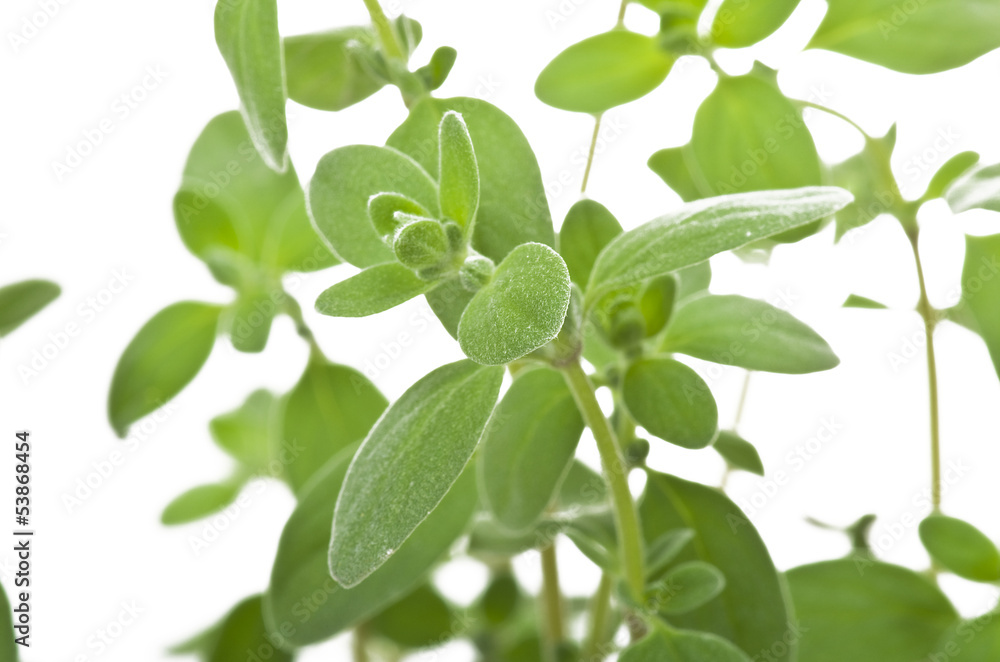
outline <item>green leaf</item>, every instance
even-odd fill
[[[307,107],[328,111],[339,111],[357,103],[372,95],[384,86],[385,81],[373,76],[352,53],[348,46],[349,42],[356,42],[361,48],[374,49],[377,40],[371,27],[351,26],[324,32],[286,37],[283,42],[285,68],[289,98]]]
[[[485,504],[498,522],[513,531],[522,531],[536,523],[553,500],[565,475],[568,471],[585,424],[560,372],[546,368],[538,368],[519,375],[494,411],[483,435],[481,456],[479,462],[479,479]]]
[[[211,636],[213,644],[205,658],[206,662],[231,662],[238,659],[244,659],[248,654],[264,656],[271,662],[291,662],[294,658],[293,654],[274,645],[277,635],[266,627],[262,612],[263,606],[262,596],[256,595],[244,600],[231,611],[217,627]]]
[[[426,273],[422,270],[432,270],[442,264],[450,250],[450,242],[442,223],[434,219],[411,216],[398,212],[394,215],[400,224],[393,239],[393,250],[400,263],[413,270]]]
[[[925,192],[921,197],[921,200],[929,200],[944,197],[946,192],[961,176],[975,166],[979,160],[979,153],[972,151],[964,151],[953,156],[944,163],[934,174]]]
[[[393,193],[378,193],[368,199],[368,215],[377,233],[382,237],[387,238],[394,234],[399,225],[399,221],[395,215],[400,212],[405,215],[419,217],[429,217],[430,213],[418,203],[404,196]]]
[[[678,287],[677,280],[673,275],[666,275],[654,279],[646,283],[640,295],[638,304],[644,320],[647,337],[655,336],[665,328],[672,316]]]
[[[234,80],[241,103],[241,111],[254,145],[267,165],[278,172],[283,172],[288,164],[287,144],[288,136],[285,108],[286,95],[276,0],[219,0],[215,12],[215,35],[217,44]]]
[[[692,168],[697,168],[693,155],[688,156],[689,146],[681,146],[661,149],[653,154],[647,162],[648,167],[664,181],[685,203],[699,199],[704,196],[695,180]],[[700,178],[701,173],[695,170]],[[691,159],[690,165],[687,159]]]
[[[334,505],[356,447],[349,447],[322,467],[302,492],[299,502],[282,532],[265,602],[265,613],[272,630],[285,632],[290,645],[301,646],[322,641],[374,615],[418,586],[432,567],[447,551],[469,524],[477,504],[474,470],[467,470],[438,505],[389,560],[356,586],[348,590],[339,585],[330,577],[328,555]]]
[[[762,476],[766,473],[758,452],[752,444],[731,431],[720,431],[713,444],[713,448],[722,456],[731,467],[739,469]]]
[[[850,294],[841,306],[847,308],[876,309],[888,309],[888,306],[872,299],[854,294]]]
[[[267,342],[274,317],[278,309],[270,293],[281,291],[277,285],[272,291],[240,291],[236,301],[228,308],[223,327],[227,327],[234,348],[241,352],[256,353],[263,351]]]
[[[599,114],[613,107],[639,99],[652,91],[664,81],[675,60],[675,56],[660,47],[656,38],[620,29],[590,37],[566,49],[550,62],[539,75],[535,85],[535,94],[544,103],[563,110]]]
[[[474,295],[462,285],[459,276],[454,276],[438,282],[425,296],[429,306],[452,337],[458,339],[458,329],[462,314]]]
[[[295,493],[299,494],[311,476],[331,458],[352,444],[364,438],[385,410],[388,402],[373,383],[361,373],[349,367],[328,362],[324,357],[313,354],[301,378],[286,398],[283,413],[281,458],[287,478]]]
[[[901,4],[896,0],[873,0],[866,2],[851,0],[828,0],[829,9],[807,48],[819,48],[836,52],[886,67],[900,72],[914,74],[930,74],[962,66],[1000,46],[1000,33],[994,27],[1000,23],[1000,6],[991,0],[968,0],[958,3],[942,0],[931,0],[910,4]],[[949,39],[945,35],[962,35],[961,39]]]
[[[812,662],[842,662],[849,659],[858,662],[909,662],[926,659],[938,641],[958,621],[958,615],[946,596],[931,581],[906,568],[866,559],[841,559],[792,568],[787,574],[789,587],[801,628],[800,659]]]
[[[351,145],[332,150],[321,159],[309,186],[309,206],[315,226],[334,252],[344,260],[356,266],[363,268],[395,260],[393,252],[383,241],[369,217],[368,210],[369,199],[375,194],[388,192],[402,195],[414,201],[435,215],[439,212],[437,186],[424,169],[407,155],[390,148],[366,145]]]
[[[426,65],[417,69],[415,73],[422,79],[429,90],[436,90],[445,82],[457,58],[457,52],[454,48],[448,47],[439,47],[432,55],[430,62]]]
[[[207,516],[222,509],[234,501],[239,494],[244,484],[244,480],[231,480],[222,483],[208,484],[195,487],[183,493],[170,502],[164,510],[161,516],[161,522],[165,525],[177,525],[192,522]]]
[[[752,45],[766,38],[782,26],[798,5],[799,0],[724,0],[713,18],[711,29],[711,39],[715,43],[728,48],[740,48]]]
[[[762,238],[796,228],[829,215],[845,206],[852,198],[846,191],[826,186],[782,191],[764,191],[724,196],[688,204],[676,211],[660,217],[618,236],[603,250],[596,260],[587,289],[587,300],[591,305],[603,294],[616,288],[628,286],[702,262],[718,253],[739,248]]]
[[[649,478],[639,509],[645,540],[650,544],[668,531],[684,528],[693,530],[696,538],[677,556],[680,562],[699,560],[711,564],[720,570],[727,579],[726,587],[719,596],[692,612],[672,617],[670,622],[679,627],[710,632],[732,642],[748,654],[757,655],[766,650],[776,661],[787,662],[795,659],[795,635],[789,631],[792,611],[786,602],[783,586],[763,541],[747,518],[733,502],[716,489],[647,470]],[[789,643],[780,650],[771,647],[778,641]]]
[[[1000,298],[1000,238],[1000,234],[988,236],[966,236],[966,252],[962,276],[962,299],[959,305],[968,309],[975,323],[976,330],[984,340],[988,349],[998,376],[1000,376],[1000,306],[996,306]]]
[[[189,250],[203,260],[210,261],[220,252],[234,252],[246,258],[249,266],[257,265],[268,271],[315,271],[337,263],[336,259],[323,244],[311,224],[305,208],[305,198],[297,176],[291,163],[281,175],[267,167],[254,149],[245,125],[236,111],[220,114],[212,119],[198,137],[188,156],[181,185],[174,199],[174,214],[179,234]]]
[[[6,336],[58,297],[61,291],[58,285],[48,281],[35,279],[22,281],[0,288],[0,337]]]
[[[391,641],[405,649],[418,649],[442,644],[454,636],[453,623],[455,616],[452,609],[431,585],[423,584],[397,602],[389,606],[369,621],[372,632]]]
[[[717,431],[718,414],[716,403],[708,386],[693,369],[675,360],[662,357],[640,359],[633,363],[626,372],[622,388],[622,394],[628,410],[636,422],[652,434],[671,443],[690,449],[704,448],[711,443]]]
[[[570,301],[570,282],[568,269],[557,252],[543,244],[531,243],[517,247],[499,264],[490,282],[476,293],[465,309],[459,325],[458,338],[462,349],[468,357],[484,365],[503,365],[521,357],[544,345],[557,336],[563,324]]]
[[[365,440],[350,468],[336,506],[330,550],[330,571],[335,580],[347,587],[357,585],[391,557],[440,502],[471,458],[495,403],[504,369],[483,367],[464,360],[437,369],[418,381],[391,406]]]
[[[569,270],[571,280],[582,288],[586,286],[596,258],[606,245],[623,231],[617,220],[601,203],[585,198],[574,204],[570,209],[560,229],[558,239],[558,250]]]
[[[694,532],[689,529],[679,529],[671,531],[667,531],[651,543],[646,550],[647,569],[646,567],[647,581],[658,579],[680,553],[694,538]]]
[[[750,662],[750,658],[731,643],[720,637],[713,634],[702,632],[668,630],[658,626],[649,635],[625,649],[619,657],[620,662]]]
[[[427,291],[435,284],[421,279],[409,268],[396,262],[391,262],[368,268],[357,274],[332,286],[321,293],[315,304],[316,312],[335,317],[362,317],[385,311]]]
[[[888,164],[895,146],[896,128],[895,123],[885,136],[877,138],[866,137],[863,149],[845,160],[830,167],[830,173],[833,184],[851,192],[855,200],[836,215],[836,241],[840,240],[849,230],[866,225],[883,214],[890,213],[902,197]]]
[[[661,351],[678,352],[720,364],[737,366],[748,369],[789,374],[801,374],[831,369],[839,364],[839,360],[826,341],[808,326],[788,313],[765,302],[736,295],[708,295],[688,301],[677,310],[667,330],[660,347]]]
[[[274,426],[277,420],[280,404],[278,399],[269,391],[261,389],[252,392],[238,409],[216,417],[209,422],[209,430],[216,444],[252,472],[264,471],[271,473],[272,452],[274,441]]]
[[[502,624],[515,614],[517,608],[522,601],[522,593],[519,585],[511,570],[496,570],[481,598],[480,604],[484,617],[489,624],[494,626]]]
[[[463,228],[472,228],[479,202],[479,172],[472,140],[464,120],[460,114],[454,111],[448,111],[443,116],[439,130],[439,147],[440,163],[439,167],[440,207],[445,217],[455,221]]]
[[[996,212],[1000,212],[1000,163],[984,166],[976,167],[957,179],[946,191],[945,197],[952,211],[957,214],[970,209],[979,208]]]
[[[932,662],[942,661],[957,662],[992,662],[1000,657],[1000,612],[994,611],[962,622],[945,635],[938,643],[928,660]]]
[[[479,172],[480,191],[472,244],[477,251],[499,264],[508,253],[521,244],[533,242],[554,246],[555,240],[545,191],[535,156],[523,133],[512,119],[495,106],[478,99],[462,97],[441,100],[428,97],[414,104],[406,121],[389,137],[387,144],[407,154],[420,163],[427,172],[437,173],[439,168],[438,129],[445,113],[451,110],[460,113],[466,124],[473,144]]]
[[[13,628],[12,613],[12,608],[4,591],[2,585],[0,585],[0,653],[5,661],[16,662],[19,660],[18,646],[15,640],[16,635]]]
[[[214,344],[221,306],[195,302],[180,302],[167,307],[158,313],[145,324],[125,349],[116,367],[110,388],[108,404],[109,420],[116,433],[123,438],[127,435],[129,426],[160,407],[175,396],[194,378],[206,361]]]
[[[725,588],[725,578],[719,570],[710,564],[699,561],[691,561],[679,565],[669,571],[651,590],[647,595],[645,604],[656,609],[659,613],[669,617],[690,612],[704,605],[719,595]]]
[[[995,582],[1000,580],[1000,552],[997,547],[989,538],[973,525],[958,519],[939,514],[932,514],[921,522],[919,529],[920,538],[931,557],[949,571],[968,580],[980,582]]]

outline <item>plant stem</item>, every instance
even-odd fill
[[[598,402],[592,384],[578,360],[563,369],[565,378],[579,409],[595,438],[601,458],[605,478],[610,488],[619,540],[619,546],[625,577],[629,587],[637,599],[642,596],[645,582],[643,544],[637,510],[628,485],[627,469],[614,433]]]
[[[318,344],[312,331],[305,321],[301,308],[297,301],[290,295],[285,293],[283,306],[284,312],[289,315],[295,323],[297,333],[309,344],[311,353],[322,355],[322,352]]]
[[[867,139],[871,139],[871,137],[861,126],[845,115],[835,110],[817,103],[804,100],[793,100],[794,103],[804,107],[816,109],[836,117],[849,124],[859,132]]]
[[[745,374],[736,411],[733,424],[733,431],[738,433],[738,428],[741,422],[747,399],[752,373],[749,369]]]
[[[591,605],[591,614],[590,629],[583,652],[582,662],[599,662],[606,657],[608,621],[613,583],[611,575],[606,572],[602,574],[597,591],[593,597]]]
[[[541,557],[543,584],[542,588],[544,608],[546,621],[545,626],[546,646],[551,660],[557,660],[557,647],[565,638],[565,633],[563,611],[563,601],[560,589],[557,560],[554,541],[541,550]]]
[[[626,14],[627,6],[630,0],[622,0],[619,11],[617,19],[616,27],[623,27]]]
[[[403,51],[398,41],[395,33],[389,20],[386,16],[381,7],[378,0],[363,0],[371,18],[372,22],[378,33],[380,42],[387,56],[393,59],[402,59],[403,55]]]
[[[581,193],[585,193],[586,191],[594,158],[596,145],[598,138],[602,118],[602,114],[595,115],[595,124],[589,148],[588,156],[583,177],[581,188]]]
[[[352,642],[352,650],[354,662],[368,662],[368,657],[366,647],[368,637],[367,624],[361,622],[354,630]]]

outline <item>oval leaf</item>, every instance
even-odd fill
[[[494,412],[483,436],[481,456],[479,460],[479,477],[485,504],[498,522],[513,531],[525,530],[540,518],[555,496],[568,470],[584,427],[582,418],[561,374],[551,369],[539,368],[518,376]]]
[[[108,408],[111,425],[119,436],[124,438],[130,425],[159,408],[179,393],[196,375],[207,360],[215,341],[221,307],[197,302],[181,302],[169,306],[158,313],[145,324],[125,349],[115,369],[109,393]]]
[[[713,18],[711,29],[711,39],[716,43],[727,48],[740,48],[752,45],[769,36],[783,24],[797,7],[799,0],[724,0]]]
[[[1000,552],[992,541],[976,527],[962,520],[938,514],[933,514],[921,522],[919,529],[920,538],[932,558],[954,574],[972,581],[985,582],[994,582],[1000,580]]]
[[[671,570],[655,585],[647,596],[645,604],[656,609],[659,613],[669,616],[687,613],[705,604],[719,595],[725,587],[725,578],[719,570],[710,564],[699,561],[691,561],[679,565]]]
[[[591,37],[570,47],[558,55],[540,74],[535,85],[535,93],[542,102],[562,110],[599,114],[611,108],[643,97],[661,84],[669,72],[675,60],[674,56],[661,48],[656,38],[624,30],[616,30]]]
[[[465,309],[458,328],[458,339],[465,354],[476,362],[486,365],[503,365],[519,358],[544,345],[557,336],[563,324],[570,301],[570,282],[568,269],[557,253],[543,244],[532,243],[523,245],[512,251],[496,269],[490,282],[476,293]]]
[[[619,657],[620,662],[750,662],[750,658],[731,643],[720,637],[710,633],[687,631],[676,631],[658,627],[644,638],[625,649]]]
[[[997,373],[1000,377],[1000,308],[995,303],[1000,300],[1000,242],[1000,234],[987,236],[966,236],[966,251],[962,275],[962,297],[959,307],[963,311],[967,309],[975,323],[976,330],[985,342]]]
[[[280,662],[291,662],[293,658],[292,654],[274,645],[276,634],[267,630],[262,613],[262,597],[258,595],[246,599],[234,608],[214,630],[211,635],[213,642],[208,649],[208,653],[205,658],[206,662],[229,662],[247,657],[248,652],[252,655],[256,652],[267,651],[269,661]]]
[[[180,495],[170,502],[161,515],[161,522],[166,525],[176,525],[183,524],[198,520],[222,509],[236,499],[244,485],[242,479],[215,484],[208,484],[195,487]]]
[[[704,448],[711,443],[717,431],[718,413],[716,403],[708,386],[692,368],[672,359],[659,357],[642,359],[632,364],[625,375],[622,392],[626,406],[636,422],[652,434],[671,443],[690,449]]]
[[[287,168],[287,144],[288,136],[285,109],[286,94],[282,58],[282,49],[278,26],[276,0],[218,0],[215,13],[215,35],[217,44],[234,80],[241,103],[241,110],[254,145],[269,167],[282,173]]]
[[[217,445],[252,472],[261,472],[274,473],[271,466],[272,454],[273,427],[279,412],[279,401],[271,392],[262,389],[252,392],[239,408],[231,412],[218,416],[210,421],[209,430]]]
[[[321,293],[315,304],[316,311],[325,315],[339,317],[362,317],[385,311],[428,291],[434,284],[418,278],[412,270],[396,262],[392,262],[368,268],[358,274],[336,284]]]
[[[601,203],[588,199],[583,199],[574,204],[570,209],[559,231],[558,250],[566,263],[572,282],[583,288],[587,285],[595,260],[606,245],[623,231],[617,219]]]
[[[439,150],[440,160],[439,171],[440,207],[446,218],[456,221],[463,228],[471,227],[478,207],[480,182],[478,167],[471,137],[464,120],[460,114],[453,111],[447,111],[442,119],[439,130]]]
[[[385,563],[439,503],[471,458],[495,403],[503,374],[503,369],[483,367],[469,361],[459,361],[439,368],[417,382],[392,405],[365,440],[350,468],[336,506],[330,550],[330,572],[337,581],[347,587],[356,585]]]
[[[4,337],[57,298],[61,291],[58,285],[48,281],[35,279],[23,281],[0,288],[0,337]]]
[[[664,351],[681,353],[717,363],[742,367],[747,369],[789,374],[801,374],[830,369],[838,365],[839,360],[825,340],[809,327],[788,313],[765,302],[734,295],[708,295],[690,301],[678,308],[659,348]]]
[[[454,636],[453,623],[455,615],[449,605],[430,584],[423,584],[397,602],[389,606],[369,621],[369,625],[374,633],[406,649],[418,649],[442,644]]]
[[[713,447],[732,468],[739,469],[762,476],[765,474],[764,466],[757,450],[752,444],[731,431],[721,431],[713,443]]]
[[[352,41],[370,49],[374,47],[376,39],[371,27],[352,26],[319,33],[286,37],[283,41],[285,68],[289,98],[308,107],[329,111],[339,111],[367,98],[383,87],[385,83],[372,75],[351,53],[347,46]]]

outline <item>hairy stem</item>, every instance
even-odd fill
[[[364,0],[367,9],[371,18],[373,24],[379,36],[379,40],[386,55],[393,59],[401,59],[403,56],[403,52],[396,35],[389,20],[382,9],[378,0]]]
[[[557,660],[557,649],[559,645],[565,638],[565,632],[563,610],[563,600],[559,584],[558,568],[554,541],[541,550],[541,559],[543,583],[542,587],[545,618],[545,631],[547,651],[551,660]]]
[[[608,647],[608,620],[613,584],[613,577],[606,572],[602,574],[597,591],[592,599],[591,608],[590,628],[583,651],[582,662],[599,662],[605,658]]]
[[[601,458],[605,478],[610,488],[619,540],[620,554],[627,584],[636,598],[641,597],[644,589],[644,566],[643,545],[637,510],[628,485],[627,469],[614,433],[597,400],[593,386],[578,360],[563,369],[565,378],[579,409],[595,438]]]
[[[595,150],[602,118],[602,114],[595,115],[595,124],[589,148],[588,155],[581,186],[581,193],[585,193],[587,188],[595,154]]]

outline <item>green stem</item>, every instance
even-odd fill
[[[747,399],[752,373],[749,369],[745,374],[742,386],[737,408],[734,419],[733,426],[733,431],[737,432],[742,419]]]
[[[545,623],[546,647],[551,660],[556,660],[558,647],[565,638],[565,632],[563,612],[563,600],[559,584],[558,568],[554,542],[541,549],[541,557],[543,584],[542,588],[545,617]]]
[[[362,623],[355,628],[352,641],[352,650],[354,662],[368,662],[367,645],[368,634],[367,629],[367,624]]]
[[[592,384],[578,360],[563,369],[566,381],[587,424],[595,438],[601,458],[605,477],[610,488],[619,540],[620,554],[626,580],[630,589],[638,600],[642,595],[644,588],[644,567],[643,544],[637,511],[628,484],[627,469],[614,433],[598,402]]]
[[[373,24],[379,36],[379,40],[386,55],[392,59],[403,59],[403,51],[391,24],[381,7],[378,0],[363,0],[371,18]]]
[[[312,353],[322,355],[322,352],[318,344],[312,331],[305,321],[301,307],[295,298],[285,292],[283,307],[284,312],[291,317],[296,326],[296,331],[309,345]]]
[[[581,662],[599,662],[605,658],[608,641],[608,620],[613,584],[612,576],[605,572],[602,576],[597,591],[592,599],[590,629],[585,645]]]
[[[616,27],[623,27],[626,14],[627,6],[630,0],[622,0],[617,18]]]
[[[871,136],[859,125],[854,121],[845,115],[831,108],[812,102],[804,100],[793,100],[793,102],[801,106],[816,109],[836,117],[849,124],[859,132],[867,139],[871,139]]]
[[[595,154],[595,150],[602,118],[602,114],[595,115],[595,124],[589,148],[588,156],[583,177],[581,188],[581,193],[585,193],[586,191]]]

